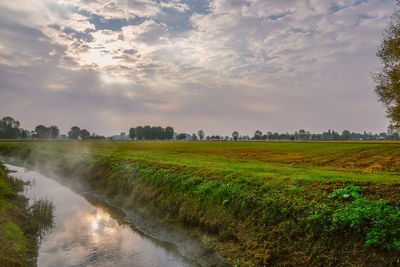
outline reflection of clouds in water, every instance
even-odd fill
[[[102,217],[100,214],[97,214],[95,218],[92,219],[92,227],[93,231],[95,231],[99,229],[99,223],[101,223]]]
[[[44,236],[39,251],[38,266],[55,266],[59,267],[66,266],[145,266],[188,266],[181,262],[180,258],[146,238],[133,231],[130,227],[120,224],[105,211],[92,205],[81,196],[51,179],[34,172],[25,172],[23,168],[8,166],[17,171],[13,176],[26,181],[36,180],[27,190],[26,194],[28,198],[39,199],[45,197],[55,204],[54,220],[55,226],[51,233]]]
[[[46,266],[55,264],[61,258],[65,258],[62,264],[69,265],[88,265],[92,264],[101,265],[107,262],[114,262],[116,261],[124,263],[132,262],[135,260],[134,256],[137,255],[136,250],[140,247],[136,239],[137,235],[128,228],[121,226],[108,214],[97,208],[92,207],[88,205],[82,205],[66,209],[70,212],[69,216],[65,216],[62,222],[58,225],[59,231],[55,234],[48,236],[46,243],[41,248],[41,263]]]
[[[110,219],[110,215],[106,213],[105,214],[102,210],[98,209],[95,215],[91,215],[87,216],[89,221],[91,225],[91,236],[92,240],[91,241],[96,244],[100,243],[105,239],[112,238],[110,239],[115,240],[117,231],[119,227],[118,223],[112,219]]]
[[[120,250],[120,243],[124,236],[119,234],[120,226],[107,214],[100,210],[89,206],[79,207],[75,206],[74,209],[69,209],[71,216],[64,216],[64,220],[58,225],[59,231],[55,234],[48,236],[46,243],[41,248],[41,258],[51,259],[49,265],[53,264],[53,260],[64,257],[70,265],[78,264],[95,259],[100,262],[104,260],[100,259],[110,254],[115,256]],[[129,234],[125,238],[130,239]],[[109,251],[107,254],[103,251]]]

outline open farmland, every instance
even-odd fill
[[[283,179],[297,180],[338,181],[380,182],[378,183],[396,182],[400,171],[400,142],[278,142],[160,142],[154,141],[132,142],[121,141],[107,142],[102,141],[74,142],[18,142],[2,143],[1,147],[16,146],[41,150],[41,153],[49,153],[58,157],[70,156],[72,152],[79,156],[86,155],[119,158],[123,160],[138,160],[153,163],[173,164],[195,168],[225,171],[245,176],[263,178],[267,181]]]
[[[34,142],[0,142],[0,153],[5,156],[23,159],[29,164],[46,165],[68,177],[78,177],[83,185],[110,198],[117,198],[127,207],[143,203],[151,213],[166,223],[191,231],[202,238],[205,243],[220,253],[227,262],[241,266],[273,264],[278,265],[325,265],[348,264],[352,265],[383,264],[394,264],[398,259],[400,233],[398,229],[400,218],[397,204],[400,199],[400,143],[392,142],[225,142],[124,141],[116,142],[104,141]],[[351,215],[357,215],[354,209],[367,211],[352,221]],[[373,223],[382,219],[380,227]],[[345,187],[346,191],[335,191]]]

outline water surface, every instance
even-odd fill
[[[166,245],[137,231],[108,209],[103,208],[93,205],[82,196],[56,181],[37,172],[28,170],[24,168],[6,164],[7,169],[14,171],[10,176],[26,181],[31,181],[31,186],[26,187],[25,195],[32,201],[46,198],[55,204],[54,217],[55,227],[44,236],[39,249],[38,266],[143,266],[164,266],[195,266],[196,264],[190,262]]]

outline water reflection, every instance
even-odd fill
[[[26,196],[33,199],[47,198],[55,204],[54,218],[55,228],[43,238],[39,251],[38,266],[190,266],[183,258],[152,240],[134,231],[128,226],[120,223],[116,220],[105,210],[94,206],[85,199],[68,188],[47,177],[43,176],[36,172],[26,171],[22,168],[10,165],[6,165],[8,169],[15,170],[11,175],[25,181],[34,181],[26,191]]]

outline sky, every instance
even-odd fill
[[[255,130],[289,132],[305,129],[315,133],[330,130],[385,132],[388,125],[383,105],[377,101],[371,73],[378,71],[380,64],[376,56],[383,32],[395,8],[395,0],[73,0],[14,0],[0,2],[0,116],[11,116],[20,121],[23,128],[32,129],[38,124],[57,125],[64,134],[73,125],[104,135],[113,135],[139,125],[172,125],[177,132],[192,133],[202,129],[208,134],[230,135],[234,129],[241,134],[253,134]]]

